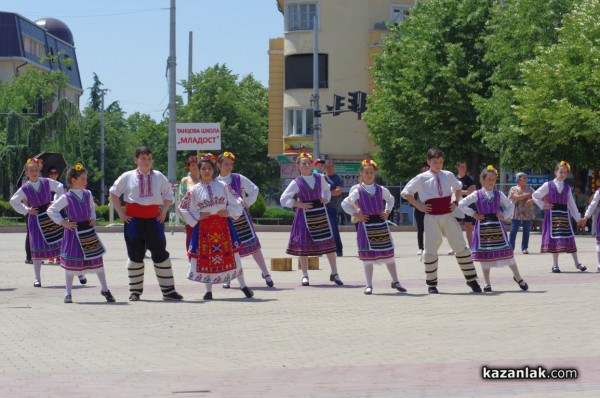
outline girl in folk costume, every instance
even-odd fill
[[[597,189],[586,211],[583,219],[579,221],[579,226],[584,227],[587,222],[593,215],[600,201],[600,189]],[[597,266],[597,271],[600,272],[600,213],[598,213],[596,220],[596,230],[594,231],[596,238]]]
[[[35,276],[34,287],[41,287],[41,266],[43,260],[60,256],[60,248],[63,232],[63,228],[53,222],[47,214],[47,210],[54,197],[54,192],[59,197],[65,193],[62,183],[40,176],[42,161],[35,158],[29,158],[23,169],[28,180],[10,199],[10,204],[19,214],[28,215],[27,219],[30,245]]]
[[[179,211],[185,222],[193,228],[190,245],[188,253],[191,258],[189,268],[188,279],[197,282],[205,283],[206,289],[205,300],[212,300],[212,285],[227,282],[237,278],[240,284],[240,288],[247,298],[253,297],[254,293],[246,284],[244,279],[240,256],[241,244],[236,232],[231,218],[236,219],[241,216],[244,210],[242,200],[229,185],[215,179],[217,175],[216,164],[216,157],[211,154],[206,154],[198,159],[201,180],[184,196],[179,205]]]
[[[96,272],[101,285],[101,295],[105,297],[107,302],[116,302],[107,285],[103,264],[103,256],[105,250],[94,228],[96,222],[95,205],[91,192],[85,189],[87,185],[87,172],[80,162],[68,171],[67,180],[70,190],[51,205],[48,210],[48,214],[55,223],[64,227],[60,261],[66,277],[66,290],[65,303],[72,303],[72,288],[74,275],[79,275],[83,272]],[[68,219],[64,219],[61,213],[64,208]]]
[[[372,279],[373,275],[373,264],[380,263],[385,263],[392,279],[391,287],[401,292],[408,291],[399,283],[394,256],[394,246],[387,222],[387,218],[394,206],[395,199],[386,188],[374,183],[375,175],[378,170],[376,162],[369,160],[363,160],[360,168],[361,184],[352,187],[347,198],[342,201],[343,210],[358,220],[357,227],[357,238],[359,258],[363,262],[367,285],[363,293],[371,296],[373,289]]]
[[[504,193],[495,189],[498,172],[493,166],[488,166],[481,172],[480,179],[482,188],[468,195],[460,201],[458,207],[466,214],[476,219],[471,248],[473,260],[481,263],[484,279],[484,292],[491,292],[490,273],[492,267],[502,267],[508,265],[513,273],[513,279],[523,291],[528,290],[528,285],[523,280],[519,272],[514,256],[504,225],[504,221],[512,216],[515,204],[506,197]],[[475,204],[476,211],[469,206]],[[504,211],[500,208],[504,206]]]
[[[311,154],[301,152],[296,161],[300,175],[290,183],[279,199],[283,207],[296,208],[289,241],[286,252],[291,255],[299,256],[303,275],[302,280],[302,286],[309,286],[308,269],[308,256],[312,256],[326,254],[331,268],[330,281],[338,285],[344,285],[337,272],[336,255],[336,247],[325,206],[328,202],[331,194],[330,189],[323,175],[312,173],[313,166]]]
[[[561,273],[558,263],[558,255],[563,252],[571,253],[573,258],[575,267],[582,272],[588,268],[578,262],[577,249],[573,230],[570,221],[571,216],[578,223],[581,219],[569,185],[564,182],[570,170],[570,165],[565,161],[561,161],[555,168],[555,179],[545,183],[533,193],[532,197],[537,205],[544,211],[544,218],[542,228],[542,238],[541,253],[552,253],[553,257],[552,273]]]
[[[224,182],[230,186],[243,200],[244,210],[241,216],[233,222],[235,228],[242,245],[242,249],[239,253],[241,257],[252,255],[262,272],[262,276],[268,287],[273,287],[274,283],[268,271],[258,238],[255,231],[249,209],[257,200],[259,189],[254,183],[244,176],[238,173],[232,173],[235,160],[234,154],[226,151],[218,157],[218,166],[220,175],[217,179]],[[224,288],[230,288],[230,280],[223,284]]]
[[[196,156],[189,156],[186,162],[186,167],[188,171],[188,175],[182,178],[179,187],[179,199],[183,198],[187,192],[193,188],[200,180],[200,175],[198,167],[198,160]],[[186,250],[188,250],[192,231],[192,227],[185,223],[186,241]]]

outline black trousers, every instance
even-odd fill
[[[130,222],[125,224],[124,231],[124,236],[126,244],[128,256],[131,261],[138,263],[143,263],[146,251],[150,251],[152,259],[155,264],[164,262],[170,257],[169,252],[166,251],[166,239],[164,231],[164,225],[160,223],[154,218],[149,219],[137,218],[133,218]]]

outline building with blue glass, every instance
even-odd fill
[[[43,18],[36,21],[31,21],[16,13],[0,12],[0,81],[12,82],[14,78],[24,71],[25,67],[34,67],[44,70],[61,70],[70,78],[66,88],[58,90],[56,100],[53,104],[49,104],[44,110],[49,111],[53,110],[60,99],[67,98],[78,106],[82,92],[82,86],[72,33],[66,24],[56,18]],[[64,60],[71,60],[67,63],[59,62],[54,63],[49,60],[42,62],[42,57],[46,55],[58,55]]]

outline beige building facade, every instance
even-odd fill
[[[301,152],[313,153],[313,67],[314,17],[317,16],[319,61],[319,95],[320,111],[325,112],[328,106],[334,106],[334,95],[344,96],[342,110],[346,110],[348,106],[349,92],[361,91],[370,94],[373,88],[369,68],[373,63],[373,54],[380,52],[389,23],[402,21],[416,1],[370,0],[277,0],[277,7],[283,16],[284,33],[282,38],[271,39],[269,49],[269,156],[279,160],[283,187],[297,175],[294,162],[297,155]],[[323,114],[321,118],[321,133],[319,137],[319,157],[335,161],[336,171],[344,178],[346,188],[355,183],[360,161],[378,150],[370,138],[364,120],[359,120],[355,112],[346,112],[339,115]]]

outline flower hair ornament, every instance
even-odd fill
[[[495,175],[498,176],[498,170],[493,167],[493,165],[489,165],[486,167],[486,171],[487,170],[494,172]]]
[[[235,155],[232,153],[228,151],[224,151],[226,152],[223,152],[222,156],[226,158],[229,158],[233,161],[235,161]]]
[[[216,163],[217,161],[217,159],[215,155],[211,153],[206,153],[202,155],[201,155],[199,159],[200,160],[207,160],[211,162],[212,163]]]
[[[311,154],[304,152],[303,152],[297,157],[300,158],[307,158],[312,161],[313,160],[313,156]]]
[[[571,168],[570,164],[564,160],[559,163],[559,164],[567,169],[568,172],[570,172]]]
[[[74,166],[74,170],[78,172],[84,170],[84,168],[83,164],[78,162]]]
[[[372,166],[376,172],[378,170],[378,166],[376,162],[371,159],[364,159],[361,163],[362,166]]]
[[[26,163],[27,164],[38,164],[36,165],[41,166],[43,163],[44,162],[40,159],[33,157],[28,159]]]

